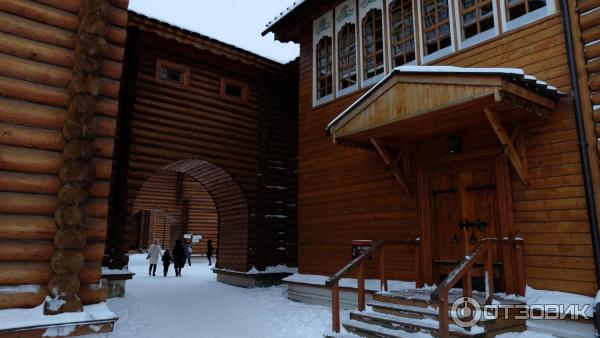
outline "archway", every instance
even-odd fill
[[[162,168],[153,174],[144,182],[137,195],[133,206],[132,215],[136,215],[143,210],[160,209],[165,213],[173,216],[176,220],[178,229],[173,236],[180,239],[185,233],[199,234],[203,236],[203,240],[194,246],[194,251],[204,253],[206,249],[206,239],[213,239],[214,246],[218,248],[218,267],[243,271],[247,271],[247,256],[248,208],[246,199],[240,187],[230,174],[222,168],[212,163],[197,159],[190,159],[176,162]],[[138,228],[137,238],[141,239],[142,231]]]

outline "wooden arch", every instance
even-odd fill
[[[219,233],[218,237],[219,249],[217,263],[217,268],[225,268],[240,271],[247,271],[248,209],[247,201],[240,187],[230,174],[221,167],[207,161],[196,159],[189,159],[173,163],[162,168],[158,172],[169,172],[182,173],[191,177],[203,186],[209,192],[213,199],[219,216]]]

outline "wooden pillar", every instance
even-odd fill
[[[101,84],[103,59],[107,42],[105,38],[109,24],[107,17],[110,9],[110,4],[105,0],[84,0],[79,15],[79,24],[75,49],[76,59],[73,70],[73,75],[69,88],[70,101],[67,118],[62,130],[65,141],[63,152],[64,163],[59,173],[59,177],[62,185],[59,195],[59,205],[55,213],[57,229],[54,239],[56,250],[51,259],[51,265],[54,275],[49,284],[50,296],[44,305],[44,313],[49,315],[70,312],[83,312],[83,304],[79,297],[80,281],[78,274],[83,268],[85,260],[82,250],[87,242],[86,226],[88,219],[87,206],[90,193],[90,186],[95,178],[95,168],[93,162],[95,149],[94,144],[97,128],[97,123],[94,117]]]

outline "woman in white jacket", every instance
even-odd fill
[[[149,248],[148,250],[147,261],[148,259],[150,264],[149,269],[149,276],[156,276],[157,263],[159,259],[162,255],[162,249],[160,245],[159,244],[159,240],[155,239],[153,243]]]

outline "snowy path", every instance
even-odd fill
[[[137,274],[133,280],[127,282],[126,298],[109,300],[109,306],[120,318],[109,338],[153,337],[160,338],[281,338],[321,338],[330,328],[331,315],[328,307],[298,303],[289,301],[286,296],[286,287],[282,286],[269,288],[244,289],[219,283],[204,259],[196,260],[191,267],[187,266],[182,270],[183,277],[175,278],[172,265],[167,278],[162,277],[162,265],[157,268],[157,277],[148,277],[148,264],[144,255],[130,256],[129,269]],[[552,338],[549,336],[529,331],[521,334],[504,334],[501,338]],[[86,338],[103,338],[107,335],[94,335]],[[347,313],[343,313],[341,318],[347,318]]]
[[[262,337],[319,338],[329,329],[331,316],[329,308],[292,302],[285,297],[286,287],[246,289],[230,286],[217,282],[216,277],[208,267],[205,260],[193,262],[192,268],[186,265],[182,272],[183,277],[175,278],[172,265],[167,278],[162,277],[162,265],[157,268],[157,277],[149,277],[147,273],[148,265],[144,255],[135,255],[130,258],[129,269],[137,274],[133,280],[127,282],[126,299],[109,300],[109,306],[120,318],[116,325],[115,330],[109,337],[114,338],[147,337],[167,338],[216,337]]]

